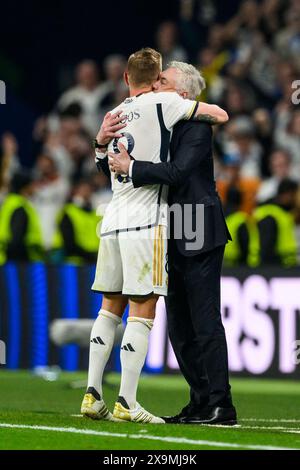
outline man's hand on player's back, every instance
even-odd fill
[[[130,157],[125,147],[120,143],[119,142],[118,146],[120,153],[116,154],[111,152],[108,152],[110,170],[118,174],[124,174],[128,175],[129,173],[129,169],[131,161]]]

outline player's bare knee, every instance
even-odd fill
[[[156,304],[159,296],[155,294],[150,294],[150,296],[144,297],[131,297],[129,301],[129,316],[144,318],[149,319],[155,319],[155,314]]]
[[[128,298],[126,296],[122,295],[113,295],[105,294],[103,297],[102,307],[101,308],[110,312],[120,317],[122,317],[125,310],[128,302]]]

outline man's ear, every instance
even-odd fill
[[[181,97],[185,99],[188,98],[188,92],[184,91],[182,91],[181,93],[180,91],[180,96],[183,96]]]
[[[128,74],[125,70],[123,77],[124,81],[127,86],[129,86],[129,83]]]

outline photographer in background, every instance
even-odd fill
[[[29,199],[34,194],[34,184],[31,176],[23,170],[22,173],[16,173],[13,178],[10,184],[10,191],[4,198],[0,211],[0,265],[4,265],[7,261],[24,262],[43,261],[44,253],[40,222],[37,213]]]
[[[11,179],[14,174],[20,169],[20,165],[18,155],[18,144],[16,139],[14,135],[6,131],[2,136],[0,143],[0,204],[3,199],[5,195],[8,190],[8,186]]]
[[[81,180],[75,185],[71,199],[62,209],[57,218],[57,229],[54,235],[52,257],[52,261],[57,262],[64,261],[75,265],[92,264],[96,262],[99,244],[99,239],[97,233],[97,226],[101,219],[92,208],[91,198],[92,196],[92,188],[90,183],[85,180]]]
[[[298,184],[294,181],[290,179],[283,179],[279,185],[277,194],[274,200],[260,206],[254,212],[254,216],[258,224],[260,243],[260,264],[265,265],[276,264],[285,267],[297,266],[297,250],[296,227],[296,222],[294,212],[296,209],[297,202]]]

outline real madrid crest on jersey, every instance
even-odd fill
[[[118,143],[121,143],[126,149],[129,154],[133,151],[135,143],[133,136],[129,133],[125,132],[122,132],[120,138],[116,138],[114,139],[112,144],[113,146],[114,153],[120,153],[118,146]]]
[[[120,138],[115,138],[112,143],[113,147],[114,153],[120,153],[120,151],[118,147],[118,143],[121,143],[126,149],[131,159],[133,159],[130,154],[133,151],[135,143],[133,136],[129,133],[125,132],[122,132]],[[116,179],[121,183],[127,183],[132,179],[127,175],[116,175]]]

